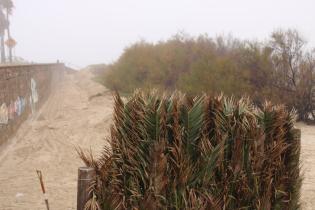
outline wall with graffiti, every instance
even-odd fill
[[[7,105],[6,103],[2,103],[1,107],[0,108],[0,125],[6,125],[11,121],[12,121],[17,117],[21,116],[23,114],[25,110],[27,105],[28,105],[27,102],[24,97],[20,97],[19,95],[15,101],[11,101],[11,103]]]
[[[0,67],[0,145],[4,142],[18,129],[19,125],[31,115],[35,115],[37,111],[47,98],[53,89],[58,86],[58,83],[62,80],[63,74],[65,68],[63,64],[38,64],[34,65],[4,66]]]

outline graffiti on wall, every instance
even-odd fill
[[[37,84],[35,80],[32,78],[31,81],[31,94],[33,102],[33,103],[37,103],[39,99],[38,98],[37,88]]]
[[[8,116],[8,108],[6,104],[4,103],[3,103],[0,108],[0,124],[8,124],[8,119],[9,121]]]
[[[14,105],[15,103],[15,108],[14,110],[16,115],[18,116],[22,115],[23,111],[24,112],[26,104],[25,98],[23,97],[18,97],[15,102]]]
[[[21,102],[21,113],[23,113],[25,111],[27,103],[26,104],[26,99],[23,97],[20,98]]]
[[[15,109],[16,105],[15,107],[15,102],[11,101],[11,102],[8,108],[8,112],[9,120],[14,120],[15,116]]]
[[[25,97],[18,96],[15,101],[11,101],[8,105],[4,102],[0,107],[0,125],[4,125],[8,124],[10,120],[14,120],[17,117],[21,116],[24,112],[25,111],[27,106],[29,105],[33,114],[36,110],[36,106],[34,106],[38,103],[39,99],[39,98],[37,90],[37,84],[36,82],[32,77],[31,82],[31,91],[28,105],[27,100],[26,101]]]
[[[20,116],[21,112],[21,102],[19,96],[15,101],[14,105],[15,103],[15,112],[16,116]]]
[[[8,107],[8,118],[9,120],[13,120],[17,117],[22,115],[26,108],[27,104],[25,98],[19,96],[15,101],[11,101],[11,102]]]
[[[35,106],[39,99],[37,89],[37,85],[36,81],[32,78],[31,79],[31,88],[30,103],[31,109],[33,114],[36,110],[36,106]]]

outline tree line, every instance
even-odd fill
[[[9,46],[8,47],[9,55],[9,62],[11,63],[13,58],[12,51],[12,50],[16,43],[14,39],[11,37],[10,28],[10,16],[14,7],[13,1],[11,0],[0,0],[0,45],[1,59],[1,63],[5,63],[6,62],[6,58],[5,45]],[[5,42],[5,37],[7,31],[7,39]]]
[[[273,32],[266,42],[242,40],[231,36],[219,36],[214,38],[204,35],[193,37],[183,34],[178,34],[167,40],[156,43],[151,43],[144,41],[139,41],[128,47],[117,61],[103,68],[105,73],[98,74],[101,82],[112,90],[129,93],[138,88],[172,90],[178,89],[190,95],[195,95],[200,93],[233,95],[237,98],[244,95],[250,96],[258,106],[263,105],[266,99],[275,103],[284,103],[290,108],[296,108],[300,120],[307,120],[314,118],[313,114],[314,106],[312,102],[312,90],[314,86],[315,60],[315,50],[311,50],[298,31],[293,29],[283,30],[279,29]]]

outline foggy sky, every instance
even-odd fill
[[[315,0],[309,0],[228,0],[133,0],[14,0],[15,8],[11,23],[12,35],[18,42],[15,52],[16,55],[35,62],[54,62],[58,59],[65,62],[69,65],[79,68],[89,64],[100,63],[107,63],[115,61],[123,51],[125,47],[141,39],[152,41],[164,40],[180,31],[184,31],[192,36],[206,33],[210,36],[230,33],[239,38],[265,40],[275,28],[297,28],[309,43],[315,47]]]

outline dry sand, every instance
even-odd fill
[[[43,173],[50,203],[52,210],[65,210],[76,209],[76,200],[77,168],[84,165],[77,156],[74,147],[79,146],[92,149],[96,154],[100,152],[102,146],[106,143],[105,138],[108,134],[111,121],[113,101],[111,95],[105,88],[91,80],[91,75],[88,71],[83,71],[73,75],[66,75],[65,79],[58,90],[54,92],[39,112],[21,126],[14,138],[9,141],[10,143],[0,149],[0,210],[41,210],[45,209],[45,205],[35,170],[40,169]],[[303,208],[308,210],[315,209],[315,127],[302,124],[296,125],[302,129],[302,155],[304,179],[302,189],[302,198]],[[101,92],[101,96],[89,98]]]
[[[301,129],[302,134],[301,149],[301,159],[302,169],[303,181],[302,185],[301,194],[302,209],[309,210],[315,210],[315,126],[312,126],[306,125],[302,123],[297,123],[297,127]]]
[[[0,150],[0,210],[44,210],[45,206],[38,179],[35,170],[38,169],[42,170],[48,194],[50,204],[52,210],[65,210],[76,209],[76,196],[77,174],[78,167],[83,166],[75,151],[75,146],[83,146],[87,149],[91,148],[97,154],[105,143],[104,137],[108,134],[109,123],[111,123],[112,107],[112,99],[111,94],[107,92],[105,88],[91,80],[89,72],[84,71],[73,75],[67,75],[64,81],[56,91],[51,96],[36,116],[34,116],[22,125],[14,138],[10,140],[10,144]],[[98,93],[102,93],[106,95],[99,97],[89,98]]]

